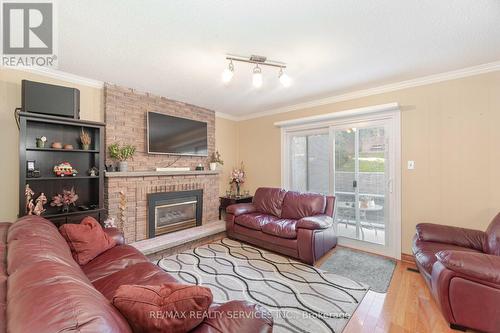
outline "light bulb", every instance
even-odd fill
[[[232,61],[231,61],[228,66],[228,68],[224,69],[223,73],[222,74],[222,80],[224,84],[226,84],[230,82],[234,74],[234,67]]]
[[[254,68],[253,72],[252,83],[255,88],[260,88],[263,84],[263,78],[261,70],[259,66],[258,65]]]
[[[289,87],[291,85],[292,81],[290,77],[285,73],[284,74],[282,67],[280,70],[279,79],[281,83],[284,87]]]

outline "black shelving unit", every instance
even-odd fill
[[[61,225],[65,223],[79,223],[84,216],[92,216],[101,222],[105,219],[104,198],[104,161],[105,157],[104,138],[105,123],[86,121],[60,117],[21,112],[19,113],[20,131],[19,146],[20,154],[19,216],[26,215],[25,187],[28,183],[35,193],[34,200],[43,192],[49,200],[44,207],[46,210],[42,215],[57,225]],[[49,205],[53,196],[60,193],[65,189],[73,188],[79,197],[76,205],[70,207],[70,211],[65,213],[61,212],[60,207],[53,207]],[[63,162],[68,162],[79,171],[77,176],[58,177],[54,175],[53,166]],[[89,150],[82,150],[79,138],[82,128],[91,135],[92,143]],[[27,178],[27,161],[35,161],[36,166],[40,171],[40,178]],[[70,150],[50,148],[51,143],[55,141],[73,145],[74,149]],[[36,139],[44,135],[47,139],[46,147],[42,148],[36,147]],[[96,167],[100,170],[98,176],[90,176],[87,172],[91,167]],[[80,210],[76,206],[87,206],[89,210]]]

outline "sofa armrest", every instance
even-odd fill
[[[118,228],[103,228],[103,229],[107,235],[115,241],[116,245],[121,245],[125,244],[125,242],[123,234]]]
[[[472,278],[495,284],[500,284],[500,256],[491,255],[482,253],[469,252],[452,250],[444,250],[437,253],[436,256],[441,263],[448,269]]]
[[[326,229],[332,226],[333,224],[333,219],[331,216],[325,215],[317,215],[315,216],[305,217],[301,219],[297,222],[296,227],[299,228],[314,230],[321,229]]]
[[[473,249],[480,251],[483,251],[483,245],[487,235],[482,231],[457,227],[426,223],[421,223],[416,226],[418,240],[450,244]]]
[[[257,211],[255,206],[251,203],[241,203],[239,204],[235,204],[231,205],[226,208],[226,212],[235,216],[237,216],[245,214],[253,213]]]
[[[271,333],[273,329],[273,318],[270,312],[262,306],[253,303],[242,301],[231,301],[218,306],[214,306],[210,308],[206,319],[191,332],[196,333],[215,333],[226,332],[249,333]]]

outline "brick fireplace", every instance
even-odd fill
[[[148,219],[151,212],[148,207],[148,198],[157,194],[192,191],[197,191],[201,194],[201,221],[196,223],[206,224],[218,220],[218,204],[219,176],[218,172],[206,171],[194,171],[156,172],[156,167],[166,167],[173,163],[172,167],[188,167],[193,171],[197,165],[202,164],[208,171],[208,157],[157,155],[147,154],[146,139],[146,114],[150,111],[207,122],[208,140],[208,151],[209,157],[215,149],[215,113],[211,110],[149,94],[138,92],[132,89],[107,84],[104,89],[104,99],[106,130],[106,136],[105,141],[106,147],[115,142],[126,144],[133,144],[137,149],[133,159],[129,163],[128,172],[122,173],[117,172],[107,173],[105,180],[105,206],[108,211],[108,216],[115,218],[118,226],[124,233],[127,244],[150,238],[150,227],[148,223]],[[106,163],[112,163],[108,156]]]

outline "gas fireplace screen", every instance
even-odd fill
[[[185,191],[163,192],[148,194],[148,238],[152,238],[160,235],[177,231],[201,225],[202,220],[203,194],[203,190],[193,190],[189,191]]]
[[[195,199],[194,201],[190,201],[177,203],[169,203],[161,205],[157,205],[155,208],[155,222],[156,228],[160,228],[165,227],[169,225],[178,223],[183,222],[196,222],[196,205],[197,203]]]

